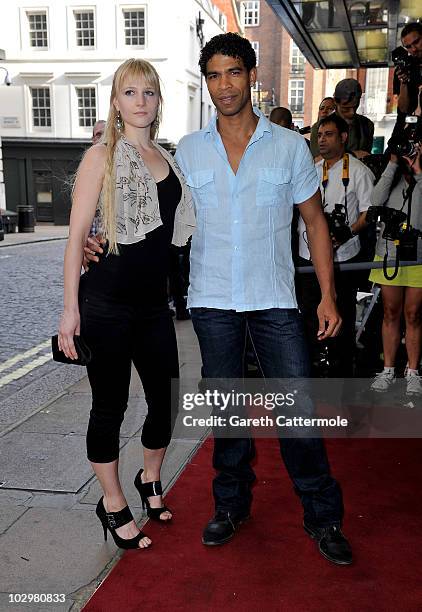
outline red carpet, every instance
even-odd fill
[[[173,524],[166,527],[150,522],[145,529],[155,543],[149,551],[128,551],[84,608],[85,612],[128,612],[168,610],[208,611],[341,612],[389,611],[412,612],[422,610],[421,551],[422,518],[421,509],[421,440],[355,440],[327,440],[327,445],[333,472],[342,484],[346,509],[344,530],[353,545],[355,564],[347,567],[335,566],[321,557],[314,542],[306,536],[301,526],[302,516],[300,502],[293,492],[279,454],[277,440],[258,440],[256,470],[258,482],[254,489],[253,518],[241,528],[233,541],[221,547],[204,547],[201,542],[201,530],[213,513],[210,489],[212,440],[206,443],[189,464],[166,499],[175,516]]]

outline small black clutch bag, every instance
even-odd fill
[[[59,349],[58,344],[58,334],[51,337],[53,360],[62,363],[68,364],[85,366],[91,361],[92,355],[90,350],[86,343],[83,340],[81,336],[74,336],[73,341],[74,339],[75,348],[78,355],[78,359],[74,360],[69,358]]]

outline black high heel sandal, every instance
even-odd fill
[[[172,511],[165,505],[159,508],[152,508],[148,499],[150,496],[162,495],[162,488],[161,481],[156,481],[145,483],[142,482],[141,475],[144,471],[142,468],[135,477],[134,484],[141,497],[142,504],[142,508],[147,511],[147,514],[150,519],[163,523],[167,523],[171,521],[171,519],[161,519],[160,517],[162,513]]]
[[[104,534],[104,540],[107,541],[107,530],[110,532],[117,546],[123,549],[135,549],[139,548],[139,542],[142,538],[147,537],[142,531],[136,536],[130,539],[123,539],[116,533],[116,529],[120,528],[133,520],[133,516],[128,506],[117,512],[106,512],[103,501],[103,497],[101,497],[96,508],[96,513],[103,526]]]

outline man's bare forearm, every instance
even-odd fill
[[[409,108],[410,101],[409,96],[408,86],[407,83],[402,83],[400,87],[400,91],[398,99],[398,109],[403,113],[407,113]]]
[[[366,211],[362,213],[361,213],[357,221],[353,224],[352,224],[351,228],[354,234],[357,234],[365,228],[367,224],[366,223]]]

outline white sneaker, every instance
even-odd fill
[[[422,377],[415,372],[411,371],[411,372],[407,371],[405,377],[407,385],[406,394],[409,396],[422,396],[422,384],[421,379]]]
[[[379,373],[377,373],[371,385],[371,390],[378,392],[386,392],[390,387],[390,386],[396,382],[396,378],[394,372],[384,370]]]

